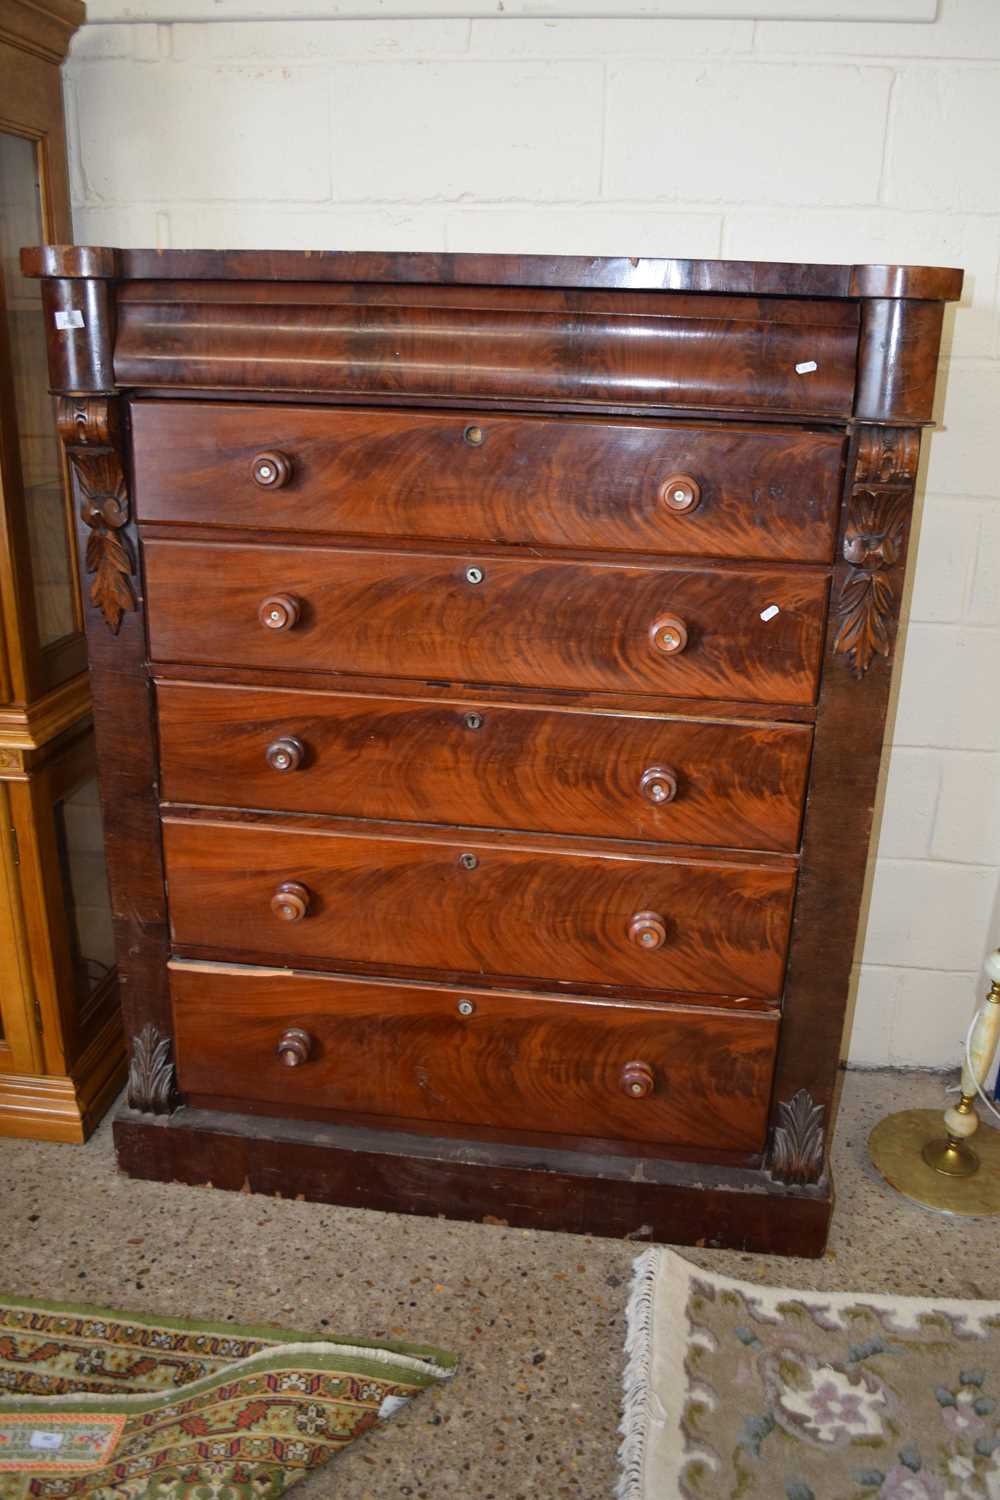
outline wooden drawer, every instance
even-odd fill
[[[773,1000],[780,996],[795,879],[795,866],[777,855],[696,861],[567,849],[557,840],[537,844],[500,835],[410,834],[397,825],[369,831],[366,824],[326,827],[303,819],[294,825],[181,819],[167,815],[163,823],[172,933],[177,944],[220,952],[366,964],[380,967],[533,978]]]
[[[787,298],[588,291],[501,287],[388,287],[360,283],[280,285],[268,280],[233,285],[207,280],[184,284],[143,280],[120,288],[113,370],[120,387],[268,392],[294,400],[304,391],[335,397],[385,398],[402,403],[552,402],[624,408],[753,411],[849,418],[853,411],[860,317],[858,303]]]
[[[581,690],[603,690],[797,704],[815,701],[829,579],[818,572],[732,568],[699,569],[323,548],[200,543],[146,539],[145,556],[151,655],[157,661],[341,672]],[[282,627],[268,629],[261,615]]]
[[[748,724],[531,709],[470,702],[453,703],[159,681],[157,686],[162,796],[165,801],[328,814],[787,851],[797,848],[813,730],[806,725]]]
[[[133,406],[137,509],[141,520],[205,524],[205,494],[212,495],[211,524],[258,529],[433,539],[725,557],[830,562],[833,555],[844,443],[840,434],[735,426],[731,428],[463,413],[398,412],[287,406],[146,402]]]
[[[185,1092],[290,1109],[320,1109],[358,1115],[746,1151],[762,1150],[778,1027],[776,1016],[584,998],[468,990],[173,962],[170,973],[179,1083]],[[301,1032],[286,1054],[302,1061],[287,1067],[275,1049],[291,1027]]]

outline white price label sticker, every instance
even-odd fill
[[[777,605],[771,604],[760,613],[760,619],[766,623],[775,617],[781,612]]]
[[[60,331],[84,328],[84,318],[82,312],[74,309],[69,310],[59,310],[54,313],[54,320],[56,328]]]
[[[387,1395],[383,1399],[378,1412],[379,1419],[384,1420],[390,1418],[408,1405],[410,1398],[396,1395]]]
[[[30,1434],[29,1444],[32,1449],[50,1451],[59,1449],[63,1442],[63,1434],[58,1432],[36,1430]]]
[[[813,360],[798,362],[795,366],[795,372],[800,375],[810,374],[816,372],[818,368],[817,362]]]

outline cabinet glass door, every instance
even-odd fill
[[[69,517],[63,488],[61,457],[48,387],[47,360],[39,281],[22,277],[19,264],[20,247],[40,243],[45,239],[36,142],[27,138],[0,131],[0,253],[20,476],[31,569],[33,604],[39,646],[44,650],[80,630]],[[7,483],[16,471],[15,464],[7,464]]]
[[[115,965],[115,950],[103,844],[103,824],[96,776],[92,776],[58,800],[54,806],[56,838],[66,907],[69,919],[69,944],[77,998],[81,1012],[85,1013],[95,993],[107,983]]]

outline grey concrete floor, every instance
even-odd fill
[[[0,1286],[42,1298],[86,1301],[132,1311],[282,1325],[436,1343],[457,1352],[463,1364],[455,1380],[420,1398],[402,1417],[357,1444],[294,1491],[303,1500],[337,1496],[337,1500],[558,1500],[609,1500],[614,1482],[625,1302],[635,1246],[623,1242],[412,1218],[124,1179],[115,1168],[107,1122],[85,1148],[0,1140]],[[848,1073],[833,1144],[837,1205],[826,1259],[811,1261],[689,1250],[689,1258],[745,1279],[800,1287],[979,1297],[1000,1297],[999,1221],[947,1219],[909,1204],[887,1190],[868,1163],[865,1141],[874,1122],[894,1109],[942,1105],[943,1079],[926,1075]]]

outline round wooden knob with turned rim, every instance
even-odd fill
[[[276,449],[256,454],[251,465],[251,475],[255,483],[263,489],[277,489],[286,485],[292,476],[292,463],[288,456]]]
[[[659,491],[660,499],[669,510],[677,514],[690,513],[698,507],[701,497],[700,486],[694,478],[686,474],[673,474],[663,481]]]
[[[655,649],[665,655],[678,654],[684,650],[688,642],[688,631],[685,622],[677,616],[665,615],[656,620],[650,629],[650,638]]]
[[[673,801],[677,796],[678,784],[677,774],[672,768],[664,766],[653,766],[646,769],[640,780],[640,790],[647,799],[655,805],[665,805]]]
[[[662,916],[653,911],[644,911],[634,915],[629,923],[628,934],[631,941],[643,950],[652,952],[662,947],[666,939],[666,924]]]
[[[620,1075],[620,1084],[623,1092],[630,1098],[641,1098],[653,1093],[655,1086],[655,1078],[652,1068],[644,1061],[632,1061],[625,1064]]]
[[[274,770],[280,773],[287,773],[297,770],[301,765],[306,751],[302,742],[294,736],[281,736],[269,744],[265,753],[267,764]]]
[[[296,922],[301,920],[308,914],[311,898],[308,888],[299,882],[289,881],[282,883],[275,891],[270,902],[271,911],[280,920],[288,922]]]
[[[298,1067],[308,1061],[312,1050],[312,1039],[309,1033],[302,1028],[290,1027],[281,1036],[276,1045],[276,1053],[280,1061],[287,1067]]]
[[[300,618],[301,608],[299,600],[291,594],[277,594],[264,599],[258,609],[258,619],[265,628],[274,631],[284,631],[292,629]]]

